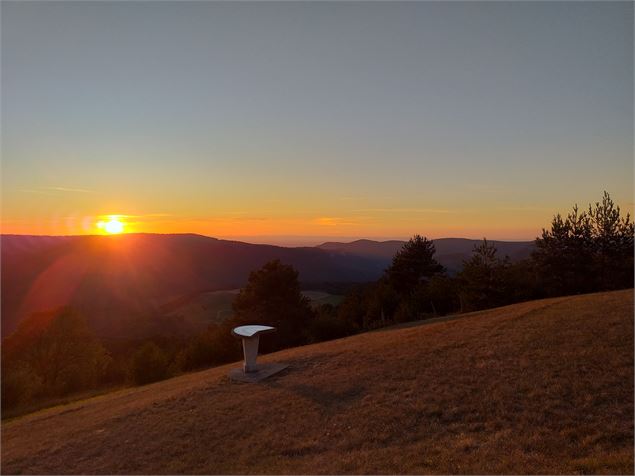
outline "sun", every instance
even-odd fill
[[[108,234],[119,234],[123,232],[124,228],[124,224],[119,220],[117,216],[110,216],[107,221],[102,220],[97,223],[97,227],[103,230]]]

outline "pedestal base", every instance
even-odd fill
[[[255,383],[265,379],[287,368],[289,364],[277,363],[268,363],[264,364],[256,364],[257,370],[254,372],[245,373],[242,368],[234,368],[229,371],[228,376],[233,380],[240,382],[251,383]]]

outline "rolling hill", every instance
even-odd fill
[[[396,252],[402,247],[405,242],[397,240],[383,241],[376,241],[364,239],[347,243],[339,242],[328,242],[321,244],[318,248],[334,252],[348,253],[362,257],[371,257],[383,259],[388,265]],[[433,240],[436,251],[435,258],[452,274],[461,270],[463,261],[470,258],[475,245],[481,244],[481,240],[476,240],[460,238],[442,238]],[[488,242],[497,248],[499,257],[509,256],[512,261],[517,261],[529,257],[534,248],[534,241],[519,242],[488,240]]]
[[[289,369],[259,384],[232,383],[225,375],[236,363],[137,388],[128,389],[31,414],[2,424],[2,473],[7,474],[212,474],[319,473],[323,474],[444,473],[564,474],[585,473],[633,474],[633,290],[628,290],[528,302],[424,323],[416,323],[270,354],[262,360],[290,363]]]
[[[24,318],[38,312],[50,311],[63,305],[71,305],[85,314],[94,330],[101,336],[141,338],[156,334],[177,334],[188,335],[199,331],[220,315],[225,315],[227,296],[212,296],[213,292],[231,290],[245,285],[249,272],[276,258],[298,269],[301,282],[319,286],[324,283],[344,283],[373,281],[380,277],[403,242],[360,240],[350,243],[326,243],[317,247],[291,248],[223,240],[192,234],[161,235],[157,234],[128,234],[116,236],[73,236],[63,237],[3,235],[1,255],[2,333],[8,336]],[[450,272],[456,272],[470,255],[476,240],[447,238],[436,240],[437,258]],[[518,259],[528,256],[533,246],[531,242],[493,242],[502,254]],[[173,303],[195,302],[175,312]],[[215,315],[203,315],[209,307]]]
[[[385,266],[385,260],[373,257],[365,257],[343,252],[334,252],[313,248],[289,248],[222,240],[196,235],[129,234],[116,236],[87,236],[55,237],[2,235],[2,333],[6,335],[14,330],[19,321],[36,312],[45,311],[69,304],[85,313],[93,328],[102,336],[143,336],[166,328],[187,332],[191,324],[163,314],[162,307],[183,297],[205,291],[230,290],[244,285],[250,272],[276,257],[298,269],[301,282],[362,282],[378,279]]]

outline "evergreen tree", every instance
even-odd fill
[[[386,274],[389,282],[400,295],[412,295],[420,284],[424,284],[433,276],[443,273],[444,269],[434,258],[435,250],[434,243],[419,235],[416,235],[408,241],[394,257],[391,266],[387,269]]]
[[[633,223],[628,214],[622,219],[619,207],[614,204],[608,193],[604,192],[603,201],[589,207],[588,212],[580,212],[577,206],[563,219],[559,213],[553,218],[550,231],[543,229],[541,237],[536,239],[536,249],[533,256],[539,275],[540,282],[546,294],[555,295],[583,293],[603,290],[633,287]]]
[[[264,350],[271,350],[284,347],[299,345],[306,342],[309,324],[314,316],[309,299],[302,295],[298,278],[298,273],[292,266],[283,264],[278,260],[274,260],[267,263],[260,269],[252,272],[249,277],[247,285],[241,290],[233,302],[234,317],[232,322],[237,325],[252,324],[269,325],[277,328],[277,333],[263,340],[262,346]]]
[[[460,298],[463,311],[469,311],[498,306],[506,303],[507,288],[505,278],[506,271],[510,265],[509,257],[501,259],[497,257],[497,249],[484,238],[480,245],[475,245],[472,257],[463,263],[463,268],[458,277],[461,287]]]
[[[615,205],[606,190],[601,203],[596,201],[595,207],[589,206],[588,214],[592,225],[592,235],[594,243],[596,280],[597,278],[599,290],[606,290],[633,287],[633,264],[634,226],[629,214],[622,218],[620,211],[620,207]]]

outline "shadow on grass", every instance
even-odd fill
[[[273,379],[262,382],[262,384],[268,387],[292,393],[300,397],[311,401],[325,409],[332,409],[346,406],[360,399],[367,393],[367,389],[363,386],[359,385],[353,385],[343,389],[334,391],[325,389],[317,385],[297,384],[287,384],[277,379]],[[288,369],[283,372],[288,372]]]

